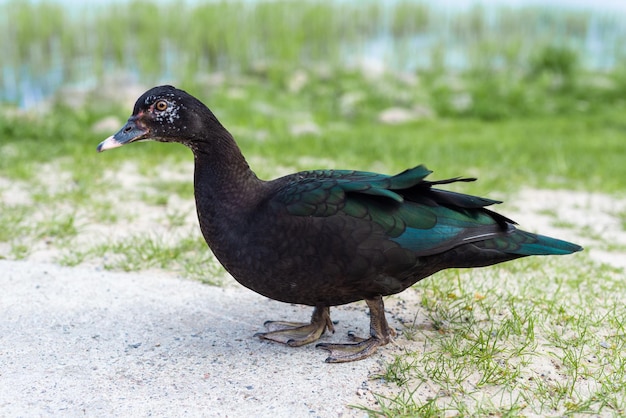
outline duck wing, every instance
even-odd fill
[[[580,250],[579,246],[563,241],[518,230],[514,221],[485,207],[501,202],[495,200],[438,189],[432,186],[461,182],[475,181],[475,178],[456,178],[434,181],[424,180],[432,172],[422,165],[395,175],[387,175],[369,172],[338,170],[322,170],[297,173],[272,196],[272,205],[282,207],[292,216],[315,217],[347,216],[376,224],[382,228],[387,238],[418,256],[435,255],[464,244],[480,242],[481,248],[522,256],[529,255],[565,254]]]

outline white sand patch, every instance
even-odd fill
[[[23,181],[1,177],[0,178],[0,194],[2,203],[7,206],[24,205],[28,205],[32,204],[32,200],[31,191],[29,191],[29,184]]]
[[[317,416],[364,417],[364,413],[347,405],[373,402],[370,390],[379,386],[367,377],[380,369],[380,357],[342,365],[323,364],[326,353],[311,346],[296,349],[260,340],[252,335],[262,329],[263,319],[307,320],[311,310],[274,302],[243,289],[221,289],[165,275],[109,273],[87,268],[65,268],[53,265],[0,260],[0,318],[0,365],[0,416],[60,415],[71,416],[148,416],[272,416],[276,417]],[[336,316],[345,334],[344,323],[367,323],[363,310],[345,310]]]

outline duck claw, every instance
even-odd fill
[[[312,316],[311,322],[307,324],[303,323],[280,321],[266,321],[264,325],[268,330],[268,332],[255,333],[255,336],[260,338],[277,342],[294,347],[298,347],[304,345],[317,341],[327,328],[330,332],[334,332],[334,328],[330,319],[329,311],[329,307],[316,307]]]
[[[329,352],[331,354],[324,360],[328,363],[338,363],[355,361],[363,359],[370,356],[376,351],[378,347],[385,345],[392,341],[392,337],[395,336],[395,331],[389,327],[385,317],[384,308],[382,297],[379,296],[371,299],[366,299],[366,303],[370,309],[370,338],[365,339],[357,336],[353,331],[348,332],[348,337],[354,342],[345,344],[327,343],[320,343],[315,346]]]
[[[311,325],[310,323],[291,322],[285,321],[267,321],[263,324],[266,329],[268,333],[277,332],[275,331],[291,330]],[[263,333],[259,333],[254,335],[263,334]]]
[[[255,336],[260,338],[277,342],[291,346],[296,347],[308,344],[318,340],[321,335],[324,331],[325,327],[321,328],[315,324],[302,324],[299,326],[292,326],[288,327],[284,323],[280,324],[265,325],[271,331],[256,333]]]
[[[361,341],[354,343],[341,344],[327,343],[320,343],[315,346],[327,351],[331,354],[324,360],[328,363],[338,363],[355,361],[363,359],[370,356],[376,351],[378,347],[386,344],[387,343],[377,337],[373,337],[366,339],[355,337],[361,340]]]

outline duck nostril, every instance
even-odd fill
[[[132,126],[126,126],[124,129],[124,133],[127,133],[131,131],[132,130]]]

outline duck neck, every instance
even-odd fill
[[[195,161],[194,184],[197,212],[202,232],[210,246],[214,248],[241,223],[258,200],[262,190],[264,182],[260,180],[250,168],[236,143],[228,132],[211,137],[211,147],[191,147]]]

